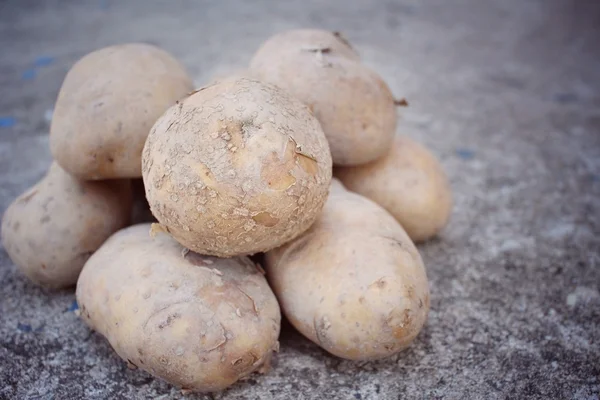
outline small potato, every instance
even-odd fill
[[[67,172],[81,179],[108,179],[141,177],[141,152],[148,133],[157,118],[167,109],[193,89],[193,84],[184,67],[166,51],[150,45],[135,43],[108,47],[93,52],[80,59],[67,74],[57,99],[50,130],[50,146],[54,158]]]
[[[318,122],[304,105],[274,86],[243,77],[235,77],[201,89],[168,110],[156,123],[149,135],[143,153],[143,175],[147,198],[153,214],[180,243],[196,252],[224,257],[251,254],[272,249],[299,235],[313,223],[325,202],[331,177],[331,158],[327,141]]]
[[[221,390],[262,367],[267,367],[273,351],[277,350],[281,319],[278,304],[259,267],[245,257],[221,259],[189,252],[168,235],[160,233],[153,239],[149,234],[151,224],[141,224],[124,229],[112,236],[87,262],[78,281],[76,294],[83,320],[92,328],[107,338],[111,345],[123,360],[173,384],[188,390],[205,392]]]
[[[405,136],[397,136],[390,150],[384,157],[368,164],[352,167],[336,168],[334,173],[348,189],[371,199],[389,211],[403,227],[414,242],[423,241],[434,236],[445,227],[450,217],[452,208],[452,194],[447,178],[435,156],[420,144]]]
[[[84,182],[76,180],[53,162],[45,178],[16,199],[7,209],[2,220],[2,243],[11,259],[30,280],[42,286],[50,288],[61,288],[74,285],[84,264],[90,256],[110,235],[127,225],[130,217],[132,204],[130,181],[104,181]]]
[[[312,47],[303,45],[290,34],[280,34],[269,40],[255,53],[250,65],[250,73],[261,81],[268,82],[282,88],[309,106],[320,123],[330,145],[334,165],[357,165],[372,161],[385,154],[392,142],[397,123],[396,108],[391,91],[379,75],[356,60],[346,56],[341,56],[333,45],[328,44],[323,47]],[[285,51],[275,51],[284,46],[286,40],[290,40]]]
[[[353,360],[367,360],[383,358],[399,352],[411,343],[425,323],[429,308],[429,290],[425,269],[418,251],[400,225],[385,210],[366,198],[348,191],[334,179],[329,197],[320,217],[308,231],[293,241],[266,254],[266,269],[268,278],[286,317],[305,336],[334,355]]]

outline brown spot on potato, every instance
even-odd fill
[[[257,224],[268,227],[272,227],[276,225],[279,221],[279,219],[274,217],[269,213],[265,211],[254,215],[252,218]]]
[[[198,163],[196,167],[198,171],[197,172],[199,176],[207,177],[205,178],[208,180],[212,180],[214,177],[212,173],[209,168],[205,165],[201,163]]]
[[[404,339],[407,337],[407,333],[411,331],[412,327],[412,320],[409,309],[405,309],[402,316],[402,320],[400,324],[392,323],[393,318],[391,315],[385,323],[392,328],[393,335],[398,339]]]
[[[296,182],[296,178],[290,173],[295,167],[295,161],[297,157],[295,142],[293,140],[289,140],[286,144],[282,158],[279,158],[276,152],[271,152],[270,156],[265,159],[261,171],[261,178],[271,189],[278,190],[285,190],[292,186]]]
[[[28,203],[38,192],[38,188],[34,188],[29,192],[25,194],[18,199],[18,203],[22,205],[24,205]]]
[[[165,321],[161,322],[158,326],[159,329],[163,329],[171,325],[173,321],[181,317],[181,314],[177,313],[176,313],[169,315]]]
[[[370,284],[369,287],[370,288],[374,286],[378,288],[379,289],[384,289],[387,285],[387,283],[384,276],[376,281]]]
[[[409,106],[409,104],[405,97],[401,99],[395,99],[394,101],[394,105],[399,106],[405,107]]]
[[[226,133],[230,135],[229,141],[233,138],[237,138],[237,139],[241,138],[241,137],[243,133],[243,122],[239,121],[235,121],[227,124],[224,126],[223,133],[227,132]]]

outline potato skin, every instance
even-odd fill
[[[392,93],[380,76],[367,67],[352,59],[340,56],[333,51],[328,52],[310,51],[292,41],[286,51],[274,52],[269,40],[255,54],[250,65],[250,72],[260,80],[271,83],[282,88],[310,107],[321,124],[330,146],[334,165],[357,165],[372,161],[385,154],[392,142],[397,123],[396,110]]]
[[[11,259],[29,279],[39,285],[49,288],[61,288],[74,285],[83,266],[91,254],[113,233],[127,225],[131,213],[132,195],[129,181],[96,181],[84,182],[76,180],[54,162],[43,179],[16,199],[7,209],[2,220],[2,243]]]
[[[296,29],[278,33],[272,36],[263,43],[257,53],[265,57],[269,55],[276,55],[280,56],[286,53],[295,53],[300,49],[307,52],[313,50],[321,49],[327,54],[332,54],[336,56],[345,58],[355,61],[360,61],[359,55],[346,39],[340,33],[317,29]]]
[[[193,89],[193,84],[184,67],[167,52],[151,45],[139,43],[133,43],[104,48],[88,54],[78,61],[67,74],[57,98],[50,130],[50,146],[53,157],[66,171],[81,179],[108,179],[141,177],[141,152],[148,133],[156,119],[169,107]]]
[[[156,123],[149,135],[143,153],[143,176],[147,197],[153,214],[179,242],[196,252],[224,257],[251,254],[272,249],[295,237],[307,229],[313,223],[325,202],[331,177],[331,158],[327,141],[317,121],[305,106],[276,87],[249,78],[235,77],[209,86],[195,93],[167,111]]]
[[[417,242],[426,240],[434,236],[447,225],[452,211],[452,195],[448,180],[440,164],[433,154],[419,143],[405,136],[397,136],[390,150],[384,157],[368,164],[353,167],[335,168],[334,175],[341,180],[347,188],[376,202],[390,212],[403,227],[413,241]]]
[[[429,289],[425,270],[419,253],[402,228],[385,210],[369,200],[346,190],[334,180],[329,198],[318,221],[303,235],[291,242],[266,254],[266,270],[269,281],[287,318],[302,334],[334,355],[353,360],[369,360],[387,357],[407,347],[417,335],[426,321],[429,308]]]
[[[78,281],[76,294],[83,320],[92,328],[107,338],[111,345],[123,360],[171,383],[189,390],[207,392],[223,389],[269,362],[272,352],[277,350],[281,316],[277,301],[259,268],[246,257],[221,259],[188,252],[169,235],[160,233],[153,238],[149,235],[150,224],[140,224],[121,230],[110,238],[87,262]]]

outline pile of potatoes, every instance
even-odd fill
[[[396,135],[396,101],[382,78],[364,64],[349,43],[337,33],[319,30],[294,30],[272,36],[257,50],[247,70],[196,89],[183,65],[163,50],[146,44],[126,44],[105,48],[86,55],[69,70],[57,99],[50,131],[50,149],[54,160],[46,176],[9,206],[2,219],[2,244],[13,261],[31,281],[52,289],[75,285],[80,316],[90,327],[104,336],[123,360],[187,391],[217,392],[256,371],[267,372],[273,352],[277,352],[282,312],[299,332],[334,356],[355,360],[371,360],[390,356],[409,346],[426,322],[430,301],[425,268],[414,242],[434,237],[448,222],[452,201],[447,179],[434,155],[408,137]]]

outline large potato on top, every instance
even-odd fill
[[[385,154],[392,142],[396,127],[396,109],[393,96],[388,87],[378,74],[355,60],[343,55],[332,44],[312,48],[303,45],[292,37],[280,34],[269,40],[255,53],[250,65],[250,72],[260,80],[274,84],[284,89],[310,107],[321,124],[330,146],[334,165],[355,165],[370,162]],[[287,39],[289,43],[287,50],[278,52],[274,50],[283,46],[282,41]]]
[[[198,91],[168,110],[156,123],[149,135],[143,153],[143,175],[147,198],[153,214],[179,242],[196,252],[224,257],[248,254],[269,250],[290,240],[303,232],[314,222],[326,199],[331,175],[331,158],[327,142],[318,122],[305,106],[276,87],[247,78],[239,77],[217,83]]]
[[[405,136],[398,136],[390,150],[385,156],[373,162],[360,166],[339,168],[335,168],[335,174],[344,184],[349,189],[373,200],[383,207],[394,216],[407,232],[413,241],[422,241],[430,238],[437,234],[447,223],[450,217],[452,208],[452,194],[447,178],[438,160],[424,146]]]
[[[41,181],[17,198],[7,209],[2,220],[2,244],[12,260],[29,279],[38,284],[50,288],[59,288],[74,285],[84,264],[90,256],[108,237],[128,224],[131,213],[132,195],[129,181],[78,181],[53,163],[47,174]]]
[[[223,389],[250,373],[268,365],[272,352],[277,350],[281,318],[278,304],[261,271],[247,257],[222,259],[190,253],[168,235],[160,234],[153,238],[149,234],[151,224],[141,224],[124,229],[112,236],[87,262],[78,281],[76,294],[83,320],[91,327],[107,338],[111,345],[123,360],[171,383],[192,391],[214,391]]]
[[[429,289],[425,269],[419,253],[405,232],[389,213],[368,199],[348,191],[334,180],[329,198],[320,217],[308,231],[293,241],[266,254],[266,269],[268,278],[286,317],[302,334],[334,355],[353,360],[371,360],[389,356],[403,349],[413,341],[425,323],[429,308]]]
[[[193,84],[184,67],[167,52],[151,45],[136,43],[108,47],[92,52],[78,61],[67,74],[57,98],[50,130],[50,146],[54,159],[68,172],[81,179],[105,179],[141,177],[141,152],[148,133],[157,118],[169,107],[193,89]]]

